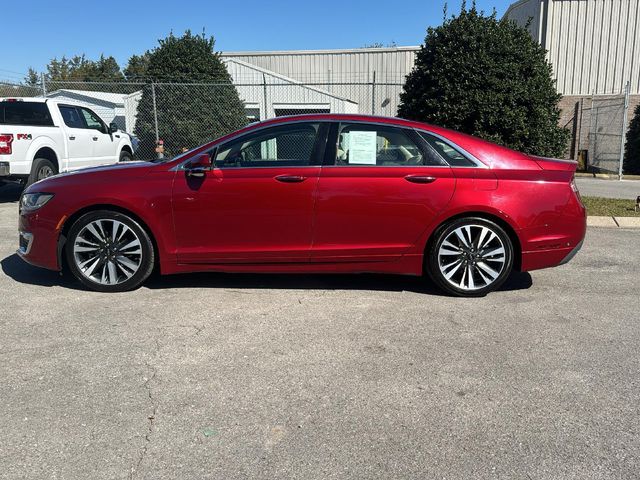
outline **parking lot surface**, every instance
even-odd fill
[[[115,479],[363,478],[638,478],[640,467],[640,231],[590,228],[583,251],[567,266],[513,276],[502,290],[480,299],[458,299],[440,295],[429,283],[413,278],[368,275],[332,276],[237,275],[203,274],[156,278],[139,290],[122,294],[102,294],[85,291],[70,279],[26,265],[15,256],[17,221],[16,194],[0,193],[0,403],[0,470],[2,478]]]
[[[576,182],[581,195],[588,196],[592,196],[610,198],[616,198],[634,200],[640,195],[640,180],[624,180],[580,177],[576,177]]]

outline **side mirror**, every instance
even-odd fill
[[[192,177],[204,177],[206,173],[211,167],[211,158],[209,154],[203,153],[199,154],[190,160],[186,166],[186,175]]]
[[[111,122],[108,129],[109,131],[109,133],[116,133],[118,130],[118,126],[115,122]]]

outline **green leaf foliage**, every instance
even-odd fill
[[[552,67],[545,57],[545,50],[531,38],[527,30],[508,20],[497,20],[495,12],[488,17],[474,7],[467,9],[463,3],[460,15],[447,18],[441,26],[429,29],[423,45],[417,55],[414,69],[407,77],[398,111],[400,117],[436,124],[474,135],[523,152],[546,156],[560,156],[565,152],[570,132],[558,125],[560,114],[558,103],[561,97],[556,91],[552,75]]]
[[[185,149],[190,149],[238,129],[247,123],[244,107],[225,65],[214,51],[214,39],[192,35],[188,30],[181,38],[172,35],[160,41],[157,48],[149,52],[147,58],[136,62],[144,65],[145,79],[155,84],[144,87],[138,110],[135,132],[140,141],[138,157],[142,159],[154,158],[156,141],[153,102],[154,89],[160,140],[164,140],[165,156],[173,156]]]
[[[635,109],[627,134],[626,139],[624,160],[623,167],[625,173],[630,174],[640,174],[640,103]]]

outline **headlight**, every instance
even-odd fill
[[[46,204],[55,195],[48,193],[27,193],[22,196],[20,204],[21,211],[26,212],[31,212],[36,210],[40,208]]]

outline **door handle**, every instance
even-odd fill
[[[93,140],[95,141],[99,140],[98,139],[97,135],[96,137],[92,137]]]
[[[404,177],[404,179],[410,182],[420,184],[426,184],[433,183],[436,179],[436,177],[430,176],[412,175],[408,175]]]
[[[280,175],[275,177],[275,180],[285,183],[299,183],[304,181],[307,177],[295,175]]]
[[[76,137],[74,136],[69,136],[69,140],[75,140]]]

